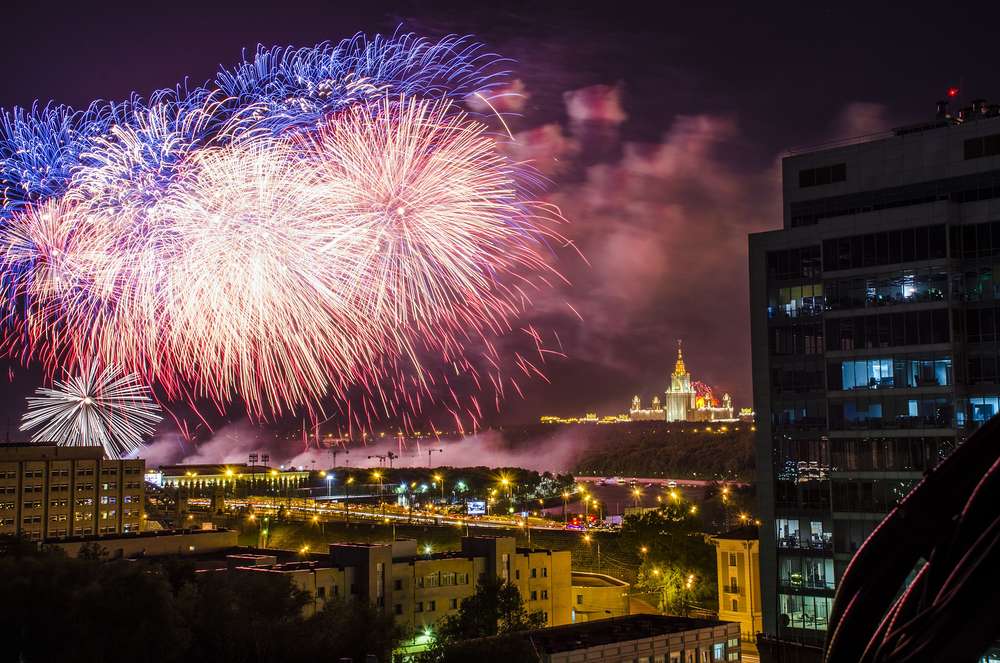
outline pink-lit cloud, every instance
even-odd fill
[[[573,121],[606,123],[611,124],[620,124],[628,118],[622,104],[621,86],[595,85],[577,90],[565,92],[563,96],[567,114]]]
[[[472,94],[465,98],[465,103],[472,109],[478,112],[520,113],[530,98],[530,94],[521,79],[515,79],[508,84],[485,93],[478,93]]]

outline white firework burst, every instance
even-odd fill
[[[159,408],[152,399],[150,389],[134,374],[127,374],[118,366],[110,366],[100,369],[95,365],[84,366],[80,376],[61,381],[55,381],[53,388],[40,387],[32,397],[28,397],[28,409],[22,420],[20,431],[32,431],[32,442],[55,442],[61,446],[101,446],[108,457],[114,459],[123,458],[142,446],[144,437],[152,434],[156,425],[161,419]]]

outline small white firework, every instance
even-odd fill
[[[99,370],[96,365],[84,365],[81,376],[55,382],[53,388],[40,387],[32,397],[27,397],[28,409],[22,420],[20,431],[33,430],[32,442],[55,442],[61,446],[101,446],[108,457],[114,459],[123,458],[142,446],[144,436],[151,435],[161,418],[158,407],[152,399],[150,389],[134,374],[127,374],[118,366],[109,366]]]

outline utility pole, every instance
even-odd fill
[[[340,453],[349,454],[349,449],[345,449],[342,453],[335,444],[330,448],[330,452],[333,457],[333,468],[337,467],[336,463],[337,455]]]
[[[432,453],[437,452],[442,452],[444,451],[440,448],[432,448],[427,450],[428,456],[428,468],[431,468],[431,457]]]

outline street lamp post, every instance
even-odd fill
[[[327,473],[325,478],[328,486],[328,498],[332,498],[332,482],[334,479],[334,474],[331,472]]]
[[[376,471],[371,475],[378,480],[379,486],[379,502],[382,518],[384,521],[385,517],[385,510],[383,496],[383,485],[382,474],[380,471]]]
[[[350,522],[349,507],[350,491],[350,487],[354,480],[353,477],[348,477],[345,481],[345,488],[346,492],[345,503],[345,526],[349,526]]]
[[[569,494],[567,491],[563,491],[562,496],[564,504],[563,514],[564,516],[564,526],[568,524],[568,502]]]
[[[434,480],[439,484],[441,497],[441,502],[444,503],[444,487],[443,476],[439,473],[433,475]]]

